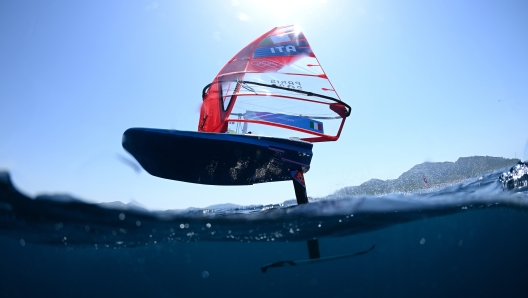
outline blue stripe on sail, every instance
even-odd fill
[[[253,58],[265,57],[276,56],[284,56],[305,55],[310,54],[311,50],[308,46],[306,42],[302,40],[298,42],[282,43],[274,45],[256,48],[253,55]]]
[[[259,112],[247,111],[244,118],[250,120],[258,120],[276,123],[296,127],[307,130],[320,133],[324,133],[323,124],[322,122],[318,121],[308,118],[291,115],[281,114],[277,113]]]

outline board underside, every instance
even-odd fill
[[[312,144],[300,141],[260,136],[197,132],[141,128],[129,128],[123,135],[122,145],[140,164],[149,174],[162,178],[192,183],[215,185],[249,185],[257,183],[291,180],[290,170],[302,170],[308,172],[312,156]]]

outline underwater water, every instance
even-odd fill
[[[487,175],[438,188],[403,194],[391,194],[383,196],[354,196],[319,200],[303,206],[276,205],[223,209],[152,212],[125,205],[117,205],[112,208],[83,202],[67,197],[60,198],[44,196],[32,199],[14,189],[6,173],[0,178],[0,279],[2,283],[0,297],[125,297],[203,297],[208,296],[231,297],[370,297],[528,297],[528,191],[504,192],[497,179],[501,170]],[[373,251],[354,257],[307,265],[272,268],[263,273],[262,266],[279,261],[308,259],[307,240],[318,239],[322,258],[368,250],[375,244]]]

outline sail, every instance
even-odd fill
[[[225,65],[211,83],[204,88],[203,99],[198,127],[198,131],[223,133],[230,131],[245,133],[252,131],[262,132],[269,136],[274,136],[279,132],[286,132],[289,137],[297,137],[309,142],[334,141],[338,139],[346,119],[350,114],[351,108],[341,100],[325,73],[303,33],[295,26],[276,27],[256,39],[244,48]]]

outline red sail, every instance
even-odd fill
[[[277,136],[283,131],[310,142],[325,141],[334,141],[338,139],[346,118],[350,115],[351,108],[340,99],[314,54],[305,36],[294,26],[286,26],[272,29],[252,42],[231,59],[204,90],[203,99],[198,127],[198,131],[223,133],[227,132],[248,133],[248,124],[259,133]]]

